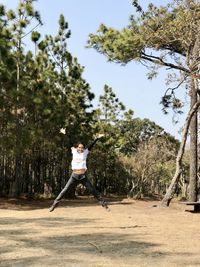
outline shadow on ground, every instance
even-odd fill
[[[106,231],[107,228],[116,228],[118,227],[104,226],[97,227],[102,223],[94,219],[67,219],[63,217],[24,218],[26,219],[5,217],[0,220],[0,227],[4,227],[0,232],[1,240],[7,240],[7,242],[1,243],[0,262],[1,267],[14,267],[62,266],[89,266],[88,259],[91,265],[94,260],[99,260],[104,259],[104,261],[111,259],[118,260],[124,258],[128,261],[142,257],[150,259],[152,261],[159,261],[171,255],[176,255],[181,257],[183,253],[172,253],[174,252],[162,253],[162,244],[141,241],[141,236],[144,241],[146,237],[141,234],[137,234],[134,230],[130,233],[126,232],[126,229],[119,231]],[[82,233],[75,230],[80,228],[92,229],[87,233]],[[61,227],[66,231],[56,232],[57,227]],[[49,232],[44,235],[39,234],[48,229]],[[92,228],[99,229],[99,232],[93,231]],[[26,252],[26,255],[17,253]],[[133,227],[143,227],[134,225]],[[7,257],[8,254],[12,256]]]
[[[16,198],[0,198],[0,209],[15,210],[30,210],[45,209],[49,209],[53,202],[53,200],[45,200],[47,199],[41,200]],[[59,203],[59,207],[64,207],[71,206],[75,207],[84,206],[90,206],[99,205],[98,201],[92,198],[84,197],[80,197],[76,199],[72,199],[68,200],[64,199]],[[135,203],[132,201],[124,201],[123,198],[107,198],[105,199],[108,203],[108,205],[131,205]]]

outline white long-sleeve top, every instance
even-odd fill
[[[77,149],[73,147],[72,148],[72,163],[71,161],[72,166],[72,170],[87,169],[87,163],[86,165],[87,156],[89,152],[90,151],[86,148],[82,153],[77,152]]]

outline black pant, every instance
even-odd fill
[[[54,202],[57,204],[63,197],[67,192],[72,185],[77,185],[81,183],[82,184],[90,191],[98,201],[101,201],[102,199],[100,195],[100,194],[91,183],[89,179],[88,180],[87,175],[86,173],[82,174],[78,174],[72,173],[69,180],[68,181],[65,186],[57,197]]]

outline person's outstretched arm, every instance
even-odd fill
[[[99,134],[95,140],[87,146],[87,148],[90,152],[91,150],[98,140],[104,136],[104,134]]]

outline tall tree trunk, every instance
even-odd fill
[[[161,206],[169,206],[170,203],[175,193],[177,184],[179,179],[182,172],[182,160],[184,153],[187,136],[191,120],[193,116],[197,111],[200,105],[200,99],[198,99],[198,101],[191,107],[187,117],[186,120],[182,134],[182,139],[181,143],[176,160],[176,170],[173,178],[172,179],[170,186],[169,186],[165,195],[161,203]]]
[[[18,113],[20,112],[19,105],[19,98],[17,95],[16,103],[15,114],[16,126],[15,124],[16,132],[16,147],[15,154],[16,152],[15,159],[15,180],[13,185],[14,187],[13,195],[14,197],[18,197],[20,194],[20,188],[21,170],[21,129],[19,115]],[[18,49],[19,57],[17,60],[17,89],[16,87],[17,94],[19,93],[20,89],[20,49],[21,43],[19,40]]]
[[[197,125],[197,113],[196,111],[192,118],[190,124],[190,169],[189,188],[189,201],[197,201],[197,175],[198,165],[197,146],[197,134],[198,130]],[[190,93],[191,103],[191,108],[197,101],[197,89],[195,85],[195,81],[193,77],[191,79]]]
[[[197,117],[198,119],[197,112],[196,112],[191,120],[190,129],[190,173],[189,194],[189,200],[192,201],[196,201],[197,199],[197,181],[198,159],[198,154],[197,150],[198,140],[198,124]],[[197,92],[198,86],[196,77],[199,73],[199,61],[200,51],[199,53],[200,45],[200,28],[199,28],[197,33],[196,38],[189,63],[190,63],[190,70],[192,74],[191,79],[190,87],[190,91],[191,107],[197,102]]]

